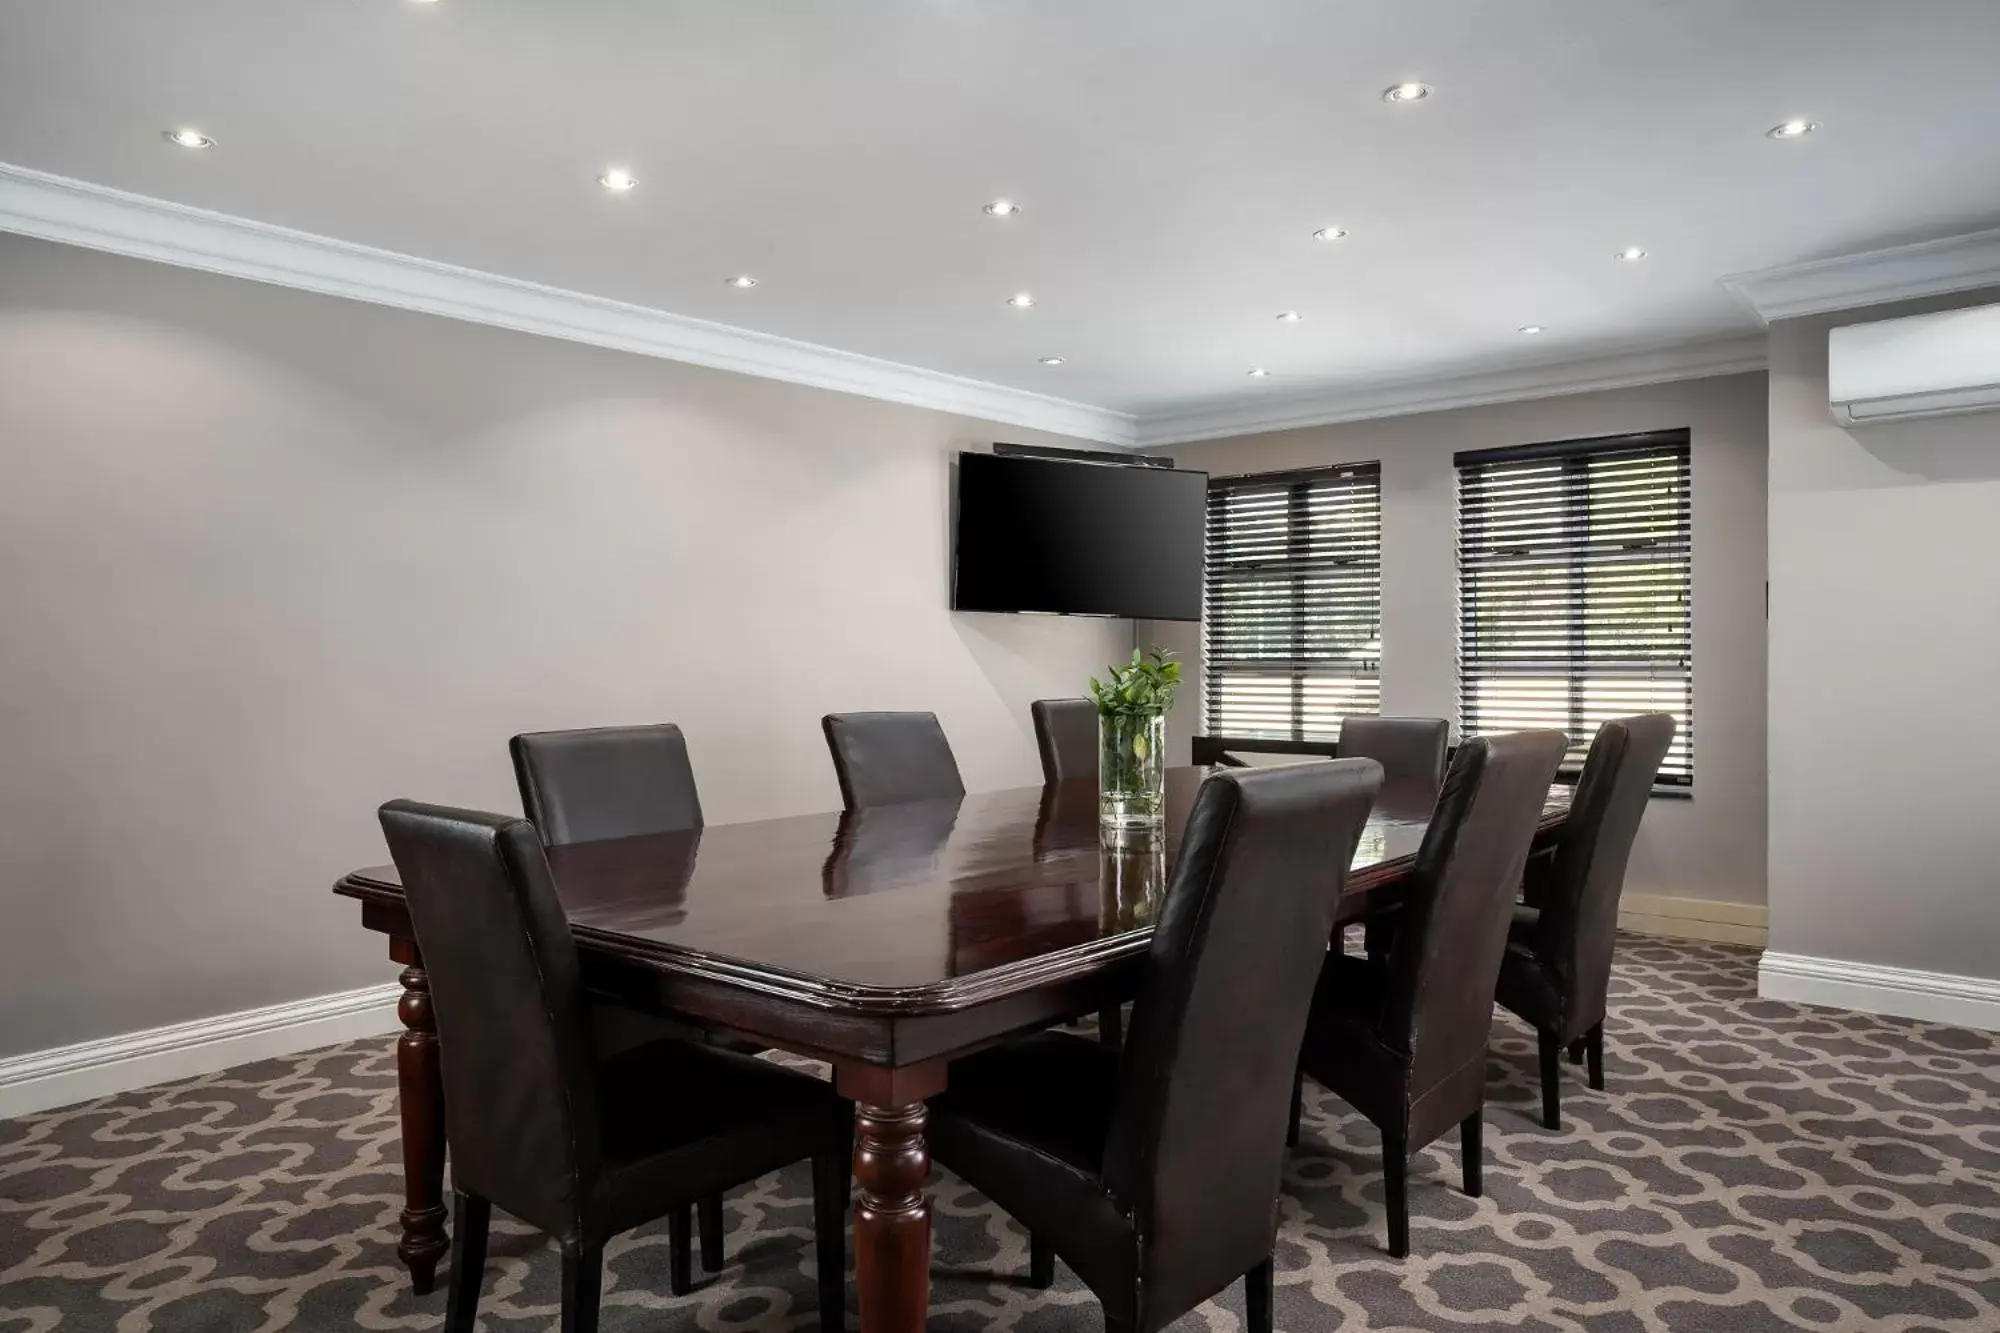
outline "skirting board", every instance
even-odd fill
[[[1619,928],[1636,934],[1762,947],[1767,939],[1767,909],[1762,905],[1689,898],[1625,893],[1620,900]]]
[[[1888,967],[1826,958],[1766,952],[1759,968],[1759,997],[1950,1024],[2000,1032],[2000,980]]]
[[[215,1072],[243,1064],[397,1030],[396,1005],[403,991],[399,984],[390,983],[247,1010],[0,1059],[0,1120],[152,1085]]]

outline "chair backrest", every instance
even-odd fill
[[[849,808],[961,796],[966,792],[952,750],[935,714],[928,712],[862,712],[825,715],[823,725],[844,803]]]
[[[1386,787],[1403,789],[1400,794],[1423,793],[1427,799],[1435,799],[1444,779],[1449,726],[1442,718],[1354,715],[1343,718],[1338,743],[1338,753],[1342,758],[1357,757],[1374,759],[1384,767]]]
[[[456,1187],[480,1195],[558,1238],[572,1237],[599,1166],[595,1057],[574,945],[535,829],[523,819],[396,800],[382,807],[379,817],[402,882],[428,982],[439,1039],[450,1162]]]
[[[1206,1299],[1267,1257],[1273,1240],[1290,1094],[1315,985],[1325,958],[1346,874],[1383,777],[1379,765],[1365,759],[1213,773],[1198,791],[1160,909],[1120,1069],[1119,1102],[1104,1162],[1105,1184],[1137,1212],[1146,1269],[1141,1275],[1158,1326]]]
[[[1606,721],[1597,732],[1575,790],[1568,819],[1559,838],[1541,906],[1534,946],[1537,956],[1556,974],[1573,1026],[1587,1027],[1603,1017],[1613,954],[1619,902],[1631,850],[1660,767],[1675,735],[1676,723],[1670,714],[1650,714]]]
[[[512,738],[510,747],[524,810],[547,846],[701,828],[703,818],[687,749],[680,727],[670,724],[526,733]]]
[[[1414,875],[1395,929],[1379,1036],[1390,1048],[1410,1054],[1412,1096],[1462,1068],[1468,1060],[1483,1059],[1488,1044],[1495,989],[1525,861],[1568,741],[1561,732],[1540,731],[1476,737],[1459,746],[1419,850]]]
[[[1045,784],[1096,776],[1098,753],[1098,716],[1095,704],[1087,698],[1038,699],[1030,704]]]

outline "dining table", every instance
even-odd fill
[[[1196,791],[1211,769],[1181,766],[1167,771],[1164,816],[1153,828],[1102,827],[1095,779],[550,847],[549,866],[575,941],[584,985],[599,999],[828,1064],[836,1091],[855,1103],[855,1284],[863,1333],[916,1333],[928,1314],[931,1225],[925,1103],[947,1088],[952,1061],[985,1047],[1135,999],[1140,989],[1154,920]],[[445,1123],[437,1031],[422,955],[393,865],[347,873],[333,891],[360,904],[362,926],[387,936],[390,959],[402,965],[397,1058],[405,1195],[398,1252],[419,1295],[431,1290],[449,1239],[444,1205]],[[1435,792],[1391,785],[1379,797],[1350,868],[1336,916],[1344,924],[1394,908],[1411,881]],[[1552,789],[1536,836],[1545,848],[1567,816],[1567,789]]]

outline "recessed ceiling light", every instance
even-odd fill
[[[1523,335],[1539,335],[1545,331],[1543,326],[1530,324],[1521,326],[1516,331]]]
[[[1813,132],[1819,128],[1816,122],[1802,118],[1796,118],[1784,122],[1767,130],[1767,137],[1779,140],[1784,140],[1801,138]]]
[[[1065,363],[1066,358],[1058,355],[1054,356],[1047,356],[1039,358],[1039,364],[1046,366],[1059,366]]]
[[[615,193],[629,192],[637,186],[637,179],[629,170],[618,167],[608,168],[599,178],[599,183],[606,189]]]
[[[987,215],[1003,218],[1017,215],[1021,211],[1019,205],[1007,199],[997,199],[984,206],[983,210]]]
[[[1253,367],[1246,373],[1253,378],[1263,378],[1268,377],[1272,374],[1267,368],[1261,367]]]
[[[1007,304],[1011,307],[1018,309],[1027,309],[1033,307],[1036,303],[1035,297],[1026,292],[1020,292],[1008,298]]]
[[[1615,257],[1621,262],[1630,263],[1637,262],[1647,257],[1647,252],[1644,248],[1636,246],[1628,246],[1618,252]]]
[[[1296,323],[1302,321],[1303,315],[1294,309],[1278,313],[1275,317],[1277,321],[1287,323]]]
[[[214,139],[194,128],[183,127],[162,132],[163,137],[178,146],[191,149],[205,149],[214,146]]]
[[[726,285],[738,289],[747,289],[757,287],[758,279],[748,275],[737,275],[726,279]]]
[[[1324,242],[1330,242],[1345,239],[1349,234],[1346,229],[1338,226],[1328,226],[1318,229],[1312,233],[1314,239]]]
[[[1385,89],[1382,94],[1382,100],[1392,104],[1404,104],[1422,100],[1431,95],[1432,89],[1423,83],[1411,81],[1397,84]]]

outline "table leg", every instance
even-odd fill
[[[836,1088],[857,1102],[854,1172],[859,1188],[854,1214],[856,1279],[861,1333],[921,1333],[926,1323],[930,1279],[931,1205],[927,1189],[931,1161],[924,1133],[928,1114],[924,1099],[944,1089],[944,1065],[896,1070],[836,1066]]]
[[[434,1290],[437,1266],[449,1247],[442,1193],[445,1158],[443,1096],[437,1036],[426,972],[413,942],[392,941],[392,958],[406,963],[400,978],[403,989],[397,1011],[404,1028],[396,1047],[406,1203],[400,1217],[402,1234],[396,1253],[410,1272],[413,1292],[425,1296]]]

